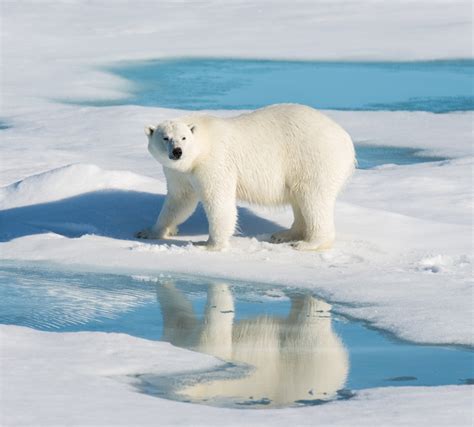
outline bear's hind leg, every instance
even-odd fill
[[[296,249],[301,250],[314,250],[312,251],[331,249],[335,238],[334,211],[336,195],[331,192],[322,192],[309,191],[301,196],[299,205],[305,224],[302,240],[291,245]]]
[[[271,237],[271,243],[281,243],[302,240],[304,237],[304,231],[305,225],[303,216],[299,207],[294,200],[291,204],[294,216],[294,220],[292,225],[290,229],[274,233]]]

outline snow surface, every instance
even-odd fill
[[[450,157],[446,161],[405,166],[390,165],[356,173],[337,205],[338,239],[334,250],[322,253],[299,253],[286,246],[267,243],[270,233],[292,222],[288,209],[270,211],[243,206],[240,210],[241,235],[234,237],[229,252],[209,253],[188,243],[189,239],[204,240],[208,229],[201,210],[182,229],[184,235],[166,243],[135,241],[132,233],[150,224],[159,210],[166,189],[161,169],[147,152],[143,126],[184,112],[135,106],[93,107],[60,104],[57,100],[125,98],[131,84],[96,68],[111,61],[176,56],[231,56],[317,59],[422,59],[472,57],[470,1],[300,1],[296,3],[237,0],[225,3],[214,1],[115,1],[112,6],[106,0],[22,1],[2,1],[2,92],[0,121],[10,127],[0,130],[0,242],[1,259],[10,260],[56,262],[71,267],[153,276],[162,270],[311,287],[325,299],[344,304],[344,311],[408,340],[473,345],[472,320],[472,113],[443,114],[394,112],[329,112],[359,143],[421,148],[425,153]],[[159,372],[214,365],[217,360],[162,343],[153,343],[122,335],[90,333],[68,334],[42,333],[12,326],[1,326],[1,425],[73,425],[222,424],[222,419],[238,424],[307,425],[470,425],[472,421],[472,387],[407,388],[366,390],[350,401],[309,408],[268,411],[236,411],[172,402],[136,393],[132,387],[111,377],[147,371]]]

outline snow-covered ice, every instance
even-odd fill
[[[61,99],[124,99],[131,90],[130,83],[96,68],[112,61],[177,56],[226,56],[315,59],[379,59],[400,60],[471,57],[471,5],[469,1],[329,2],[298,1],[289,11],[288,2],[240,1],[227,2],[126,2],[40,1],[3,1],[2,6],[2,102],[0,116],[0,241],[2,260],[42,261],[75,268],[121,272],[144,276],[171,271],[310,287],[329,300],[345,303],[345,312],[406,339],[422,342],[473,345],[472,320],[472,112],[437,115],[429,113],[329,111],[359,143],[421,148],[426,154],[447,157],[445,161],[401,166],[389,165],[356,173],[337,205],[338,239],[334,250],[323,253],[299,253],[286,246],[268,244],[268,234],[291,223],[289,211],[240,207],[240,235],[234,237],[230,251],[211,254],[189,244],[189,240],[203,240],[208,229],[201,210],[182,229],[184,234],[166,243],[135,241],[132,233],[150,224],[162,203],[165,187],[162,171],[146,150],[143,125],[183,114],[179,111],[135,106],[95,107],[60,104]],[[1,424],[9,425],[91,425],[222,424],[222,418],[235,423],[285,425],[291,424],[350,425],[468,425],[472,423],[472,386],[364,390],[354,399],[311,408],[258,411],[218,409],[167,401],[139,394],[129,385],[110,380],[107,375],[148,371],[159,372],[216,365],[216,359],[170,346],[122,335],[93,333],[54,334],[1,325]]]

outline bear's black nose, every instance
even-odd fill
[[[180,158],[182,155],[182,149],[178,147],[172,150],[172,159],[176,160]]]

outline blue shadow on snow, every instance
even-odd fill
[[[6,241],[25,236],[51,232],[72,238],[80,237],[86,234],[92,234],[119,239],[132,240],[136,232],[153,224],[165,200],[165,196],[142,192],[117,190],[105,190],[86,193],[80,195],[51,202],[14,208],[0,211],[0,241]],[[246,208],[239,208],[239,226],[245,236],[272,233],[281,229],[278,225],[256,215]],[[195,212],[185,223],[180,226],[180,235],[187,236],[208,234],[208,224],[203,208],[199,205]],[[167,239],[167,243],[185,244],[186,242]]]

